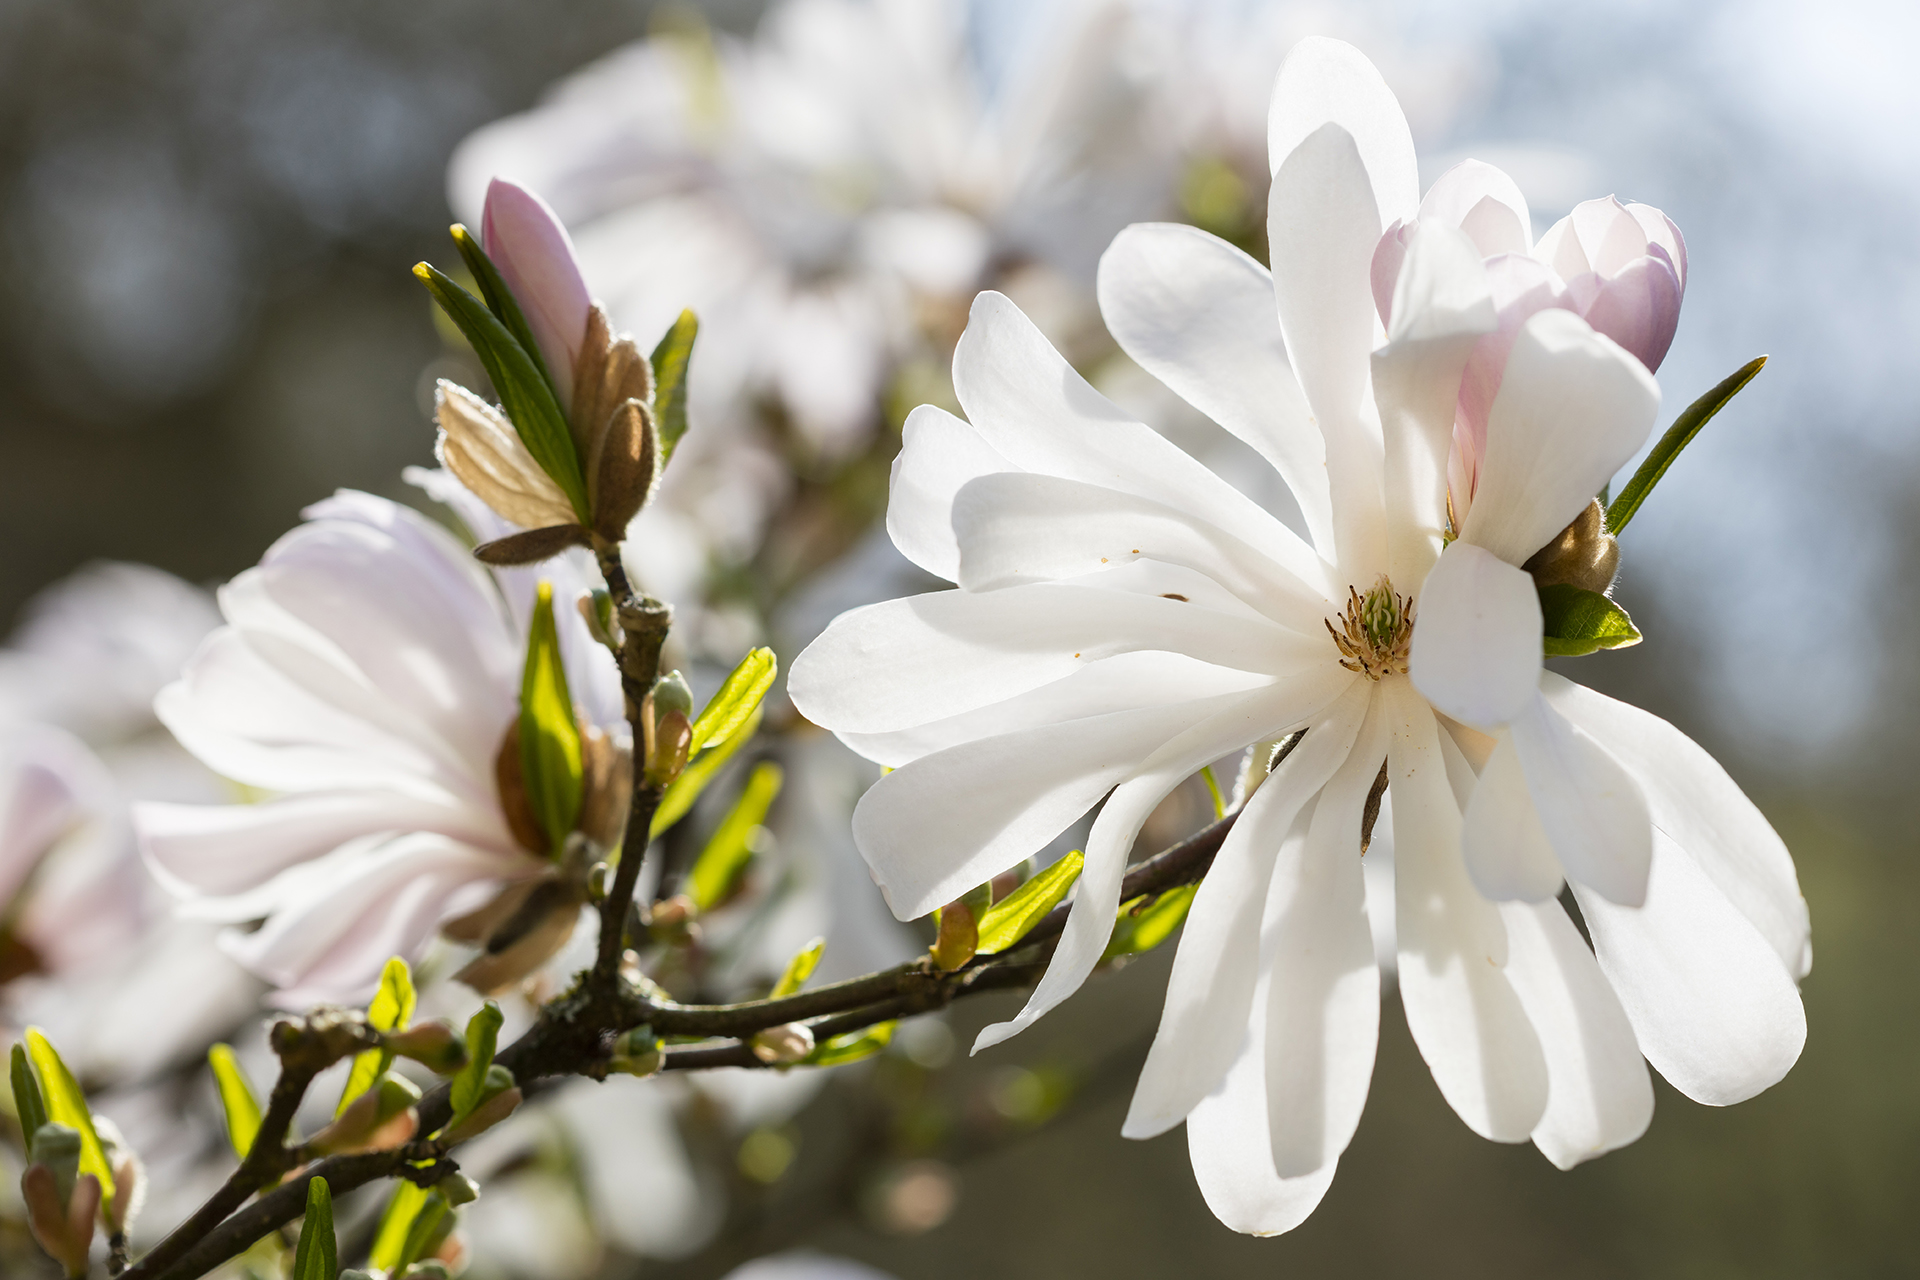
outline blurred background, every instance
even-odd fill
[[[725,663],[764,638],[789,659],[840,608],[930,586],[875,530],[904,411],[952,396],[944,366],[975,288],[1008,291],[1098,385],[1238,481],[1246,460],[1117,355],[1092,308],[1092,266],[1115,230],[1136,219],[1186,219],[1263,253],[1265,93],[1289,43],[1317,32],[1359,44],[1402,98],[1429,181],[1467,155],[1506,167],[1533,203],[1537,235],[1580,200],[1611,193],[1662,207],[1687,235],[1691,275],[1678,337],[1662,370],[1664,419],[1756,353],[1771,363],[1682,458],[1624,540],[1621,595],[1648,642],[1577,662],[1568,674],[1670,718],[1727,764],[1794,849],[1815,930],[1807,1052],[1782,1085],[1724,1113],[1661,1090],[1653,1129],[1635,1145],[1570,1172],[1471,1136],[1446,1107],[1391,1007],[1368,1111],[1325,1205],[1288,1237],[1248,1240],[1214,1222],[1193,1184],[1181,1137],[1126,1143],[1119,1120],[1158,1012],[1165,950],[1102,979],[1022,1038],[970,1062],[953,1050],[1012,1007],[983,1000],[792,1100],[728,1109],[674,1094],[687,1209],[656,1233],[608,1229],[622,1218],[673,1217],[641,1170],[628,1207],[586,1190],[564,1139],[501,1156],[497,1224],[474,1237],[474,1275],[714,1277],[757,1255],[807,1247],[908,1278],[1211,1275],[1848,1276],[1920,1274],[1920,971],[1916,670],[1903,656],[1920,614],[1920,397],[1911,352],[1920,327],[1919,11],[1892,3],[1316,3],[775,0],[525,2],[0,0],[0,608],[22,653],[46,647],[47,589],[95,560],[141,562],[209,587],[252,564],[307,504],[345,485],[425,505],[400,469],[431,462],[433,379],[478,380],[407,269],[422,257],[450,264],[449,218],[470,221],[494,172],[533,184],[571,226],[593,288],[646,346],[685,305],[702,313],[691,434],[640,534],[654,589],[681,605],[684,664]],[[837,761],[822,771],[788,840],[829,844],[862,775]],[[124,597],[101,591],[79,607],[109,629]],[[1163,814],[1159,842],[1199,822],[1198,809]],[[126,646],[81,655],[105,680]]]

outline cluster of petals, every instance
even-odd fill
[[[1250,797],[1195,898],[1174,963],[1164,1014],[1125,1127],[1140,1138],[1185,1122],[1197,1178],[1215,1213],[1234,1228],[1267,1234],[1296,1226],[1322,1197],[1363,1110],[1377,1040],[1380,984],[1363,900],[1362,811],[1384,767],[1392,813],[1399,982],[1408,1025],[1444,1097],[1477,1134],[1535,1144],[1562,1168],[1634,1140],[1651,1118],[1648,1062],[1689,1098],[1724,1105],[1769,1087],[1795,1062],[1806,1032],[1796,982],[1810,964],[1806,912],[1787,850],[1758,811],[1706,752],[1663,721],[1543,670],[1541,604],[1524,562],[1565,529],[1649,436],[1660,398],[1646,361],[1572,306],[1535,307],[1505,337],[1470,489],[1449,495],[1469,368],[1502,335],[1501,258],[1473,234],[1525,203],[1458,199],[1462,187],[1511,188],[1488,169],[1456,174],[1423,213],[1410,134],[1397,104],[1370,63],[1348,45],[1317,38],[1297,45],[1276,80],[1271,119],[1270,271],[1203,231],[1168,224],[1129,227],[1102,259],[1098,294],[1109,330],[1133,359],[1268,460],[1296,498],[1305,538],[1096,393],[1006,298],[982,294],[953,360],[964,420],[927,406],[908,419],[887,524],[907,558],[958,587],[844,614],[794,665],[789,687],[800,710],[891,770],[861,800],[854,835],[897,915],[917,917],[1024,860],[1098,804],[1072,912],[1048,969],[1020,1016],[984,1031],[977,1047],[1004,1040],[1071,995],[1103,955],[1134,836],[1160,799],[1203,764],[1304,729],[1304,737]],[[1328,635],[1356,596],[1388,588],[1413,602],[1406,666],[1356,672]],[[1588,243],[1580,217],[1547,240],[1561,265],[1578,249],[1593,270],[1558,284],[1604,295],[1625,250]],[[1398,255],[1384,306],[1374,292],[1384,242]],[[1636,262],[1678,257],[1650,233]],[[1559,903],[1570,883],[1592,946]]]
[[[582,568],[562,559],[531,569],[488,570],[450,533],[417,512],[371,495],[346,491],[319,503],[252,568],[220,589],[224,622],[155,703],[160,718],[186,748],[215,771],[265,796],[256,802],[228,805],[142,804],[135,815],[148,865],[192,916],[260,926],[223,935],[227,952],[275,986],[283,1004],[355,1000],[371,990],[388,956],[418,957],[442,925],[491,901],[504,885],[540,874],[547,862],[514,839],[496,782],[496,756],[514,720],[536,577],[555,578],[557,599],[570,606]],[[569,606],[556,611],[573,696],[590,723],[619,725],[617,673]],[[422,479],[483,539],[504,525],[441,472]]]

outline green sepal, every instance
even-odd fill
[[[551,584],[543,579],[539,586],[529,634],[520,700],[519,745],[523,784],[533,811],[549,841],[548,855],[558,859],[579,818],[583,790],[583,756],[581,738],[561,653],[554,616]]]
[[[380,1032],[404,1030],[409,1024],[417,999],[408,964],[402,957],[394,956],[384,966],[379,986],[369,1006],[367,1020],[369,1027]],[[355,1056],[352,1068],[335,1113],[336,1117],[357,1097],[373,1085],[392,1065],[394,1054],[384,1048],[365,1051]]]
[[[654,376],[654,418],[660,441],[660,465],[664,466],[678,442],[687,430],[687,377],[690,357],[698,328],[698,321],[692,310],[683,310],[655,348],[650,358]]]
[[[1163,892],[1149,901],[1146,894],[1122,904],[1108,945],[1102,956],[1103,960],[1150,951],[1166,940],[1185,919],[1198,888],[1198,884],[1188,884]]]
[[[335,1280],[338,1275],[338,1255],[330,1188],[326,1178],[315,1176],[308,1179],[308,1198],[290,1280]]]
[[[17,1043],[12,1046],[10,1068],[12,1092],[16,1115],[26,1142],[30,1147],[33,1135],[48,1119],[45,1101],[32,1069],[24,1044]]]
[[[829,1038],[817,1047],[797,1065],[825,1067],[839,1065],[860,1060],[878,1053],[889,1044],[897,1025],[897,1020],[880,1023],[863,1030]]]
[[[1216,822],[1225,816],[1225,802],[1221,789],[1210,765],[1202,768],[1200,774],[1208,790]]]
[[[1617,536],[1624,528],[1680,453],[1706,424],[1761,370],[1769,357],[1761,356],[1749,362],[1711,389],[1683,411],[1650,452],[1628,483],[1606,509],[1606,528]]]
[[[650,827],[650,837],[657,837],[686,815],[705,788],[736,751],[751,738],[761,722],[762,710],[756,706],[744,724],[730,737],[711,750],[694,757],[667,789],[655,811]]]
[[[690,871],[686,890],[700,911],[707,911],[723,902],[753,855],[748,841],[754,828],[761,826],[782,785],[783,771],[777,763],[763,762],[755,765],[733,806],[712,835]]]
[[[695,753],[729,740],[754,713],[777,677],[778,663],[774,651],[761,647],[750,651],[736,667],[693,723],[689,751]]]
[[[1639,643],[1642,637],[1625,610],[1607,596],[1565,583],[1556,583],[1540,589],[1539,596],[1544,622],[1543,646],[1545,655],[1551,657],[1578,657],[1603,649],[1626,647]]]
[[[798,992],[814,971],[823,952],[826,941],[824,937],[817,937],[790,958],[781,976],[769,993],[768,999],[780,999]]]
[[[115,1187],[112,1171],[97,1133],[83,1092],[51,1042],[37,1027],[29,1026],[25,1033],[27,1051],[39,1080],[48,1121],[72,1128],[81,1136],[79,1173],[96,1175],[101,1186],[101,1208],[103,1215],[113,1199]]]
[[[1002,900],[987,908],[979,920],[976,954],[995,954],[1013,947],[1064,898],[1081,873],[1084,860],[1082,852],[1075,849],[1033,876]]]
[[[245,1161],[262,1123],[262,1108],[232,1048],[225,1043],[216,1043],[209,1050],[209,1061],[223,1109],[228,1137],[237,1157]]]
[[[448,1127],[457,1124],[491,1096],[488,1090],[488,1076],[497,1047],[497,1036],[503,1022],[502,1010],[494,1001],[488,999],[469,1021],[466,1030],[468,1062],[455,1077],[451,1086],[450,1095],[453,1111]]]
[[[456,223],[449,230],[465,262],[480,288],[487,307],[504,326],[531,360],[555,401],[559,405],[558,385],[513,293],[479,242],[464,225]]]
[[[583,526],[591,523],[583,470],[567,421],[543,368],[535,363],[535,357],[483,303],[443,273],[422,262],[413,271],[470,342],[493,383],[508,418],[530,454],[566,496]]]

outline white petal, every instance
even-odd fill
[[[1135,708],[1189,701],[1256,689],[1272,682],[1269,677],[1206,664],[1178,654],[1158,650],[1117,655],[1082,667],[1064,679],[1001,702],[928,724],[886,733],[867,734],[839,733],[840,740],[860,755],[890,768],[897,768],[930,753],[991,736]]]
[[[1705,750],[1661,718],[1550,674],[1543,679],[1542,691],[1556,709],[1607,747],[1634,775],[1644,792],[1655,826],[1692,857],[1730,902],[1767,938],[1792,976],[1802,979],[1810,969],[1811,951],[1807,909],[1787,847],[1756,806]]]
[[[1465,862],[1476,887],[1489,899],[1541,902],[1557,897],[1563,883],[1562,866],[1540,821],[1512,736],[1504,731],[1498,735],[1498,744],[1481,773],[1463,817],[1462,845]]]
[[[1248,742],[1263,738],[1320,712],[1329,698],[1303,681],[1256,695],[1191,704],[1186,708],[1188,728],[1161,745],[1105,803],[1089,837],[1085,865],[1064,932],[1043,977],[1017,1018],[985,1028],[974,1043],[975,1053],[1017,1034],[1076,991],[1100,960],[1112,934],[1127,857],[1146,818],[1167,794],[1203,765]]]
[[[1278,172],[1287,158],[1303,140],[1329,121],[1338,123],[1354,138],[1377,203],[1376,232],[1396,220],[1412,220],[1419,204],[1417,159],[1408,125],[1398,103],[1377,70],[1358,49],[1341,41],[1310,36],[1294,45],[1278,73],[1269,110],[1268,135],[1270,172]]]
[[[1659,386],[1639,361],[1570,312],[1551,307],[1529,317],[1515,341],[1489,414],[1486,445],[1473,502],[1461,529],[1461,539],[1482,546],[1512,564],[1521,564],[1561,531],[1647,440],[1659,406]]]
[[[1645,904],[1638,908],[1621,907],[1576,884],[1575,890],[1601,969],[1621,1000],[1646,1059],[1688,1098],[1709,1105],[1730,1105],[1754,1096],[1782,1078],[1798,1058],[1806,1037],[1805,1016],[1797,988],[1769,942],[1750,924],[1690,857],[1662,833],[1657,832]]]
[[[1323,590],[1294,575],[1265,554],[1206,521],[1150,500],[1058,477],[1003,472],[969,481],[954,499],[953,526],[960,548],[960,586],[975,592],[1098,573],[1103,567],[1125,565],[1141,558],[1190,568],[1208,575],[1245,603],[1302,634],[1311,634],[1331,610]],[[1316,640],[1314,648],[1324,653],[1324,637]]]
[[[1376,697],[1355,746],[1316,802],[1306,841],[1285,848],[1272,876],[1263,929],[1263,959],[1269,974],[1267,1037],[1267,1100],[1275,1170],[1283,1177],[1304,1176],[1335,1162],[1350,1142],[1365,1105],[1378,1037],[1380,982],[1365,905],[1365,886],[1360,855],[1362,811],[1387,751],[1385,716]]]
[[[948,582],[958,580],[959,548],[954,536],[951,517],[953,497],[962,485],[977,476],[1017,469],[988,445],[970,425],[935,405],[921,405],[909,415],[903,427],[903,445],[893,464],[886,521],[889,536],[909,560]]]
[[[1632,1142],[1645,1132],[1655,1105],[1645,1063],[1625,1013],[1582,938],[1557,901],[1536,904],[1509,903],[1501,909],[1509,944],[1508,976],[1538,1037],[1548,1066],[1547,1108],[1531,1137],[1538,1148],[1562,1170]]]
[[[1196,1181],[1209,1207],[1224,1225],[1244,1233],[1270,1237],[1290,1230],[1304,1222],[1324,1196],[1338,1167],[1332,1162],[1305,1177],[1281,1178],[1275,1169],[1267,1125],[1265,1003],[1266,980],[1263,975],[1252,1002],[1254,1016],[1241,1037],[1239,1051],[1218,1087],[1196,1105],[1187,1119],[1188,1146]]]
[[[1502,170],[1478,160],[1467,159],[1447,170],[1431,187],[1421,202],[1418,219],[1460,229],[1472,240],[1482,258],[1511,253],[1527,254],[1532,251],[1532,220],[1526,201],[1517,184]]]
[[[1276,172],[1269,196],[1269,239],[1279,316],[1294,370],[1323,435],[1333,515],[1336,561],[1348,579],[1375,574],[1385,557],[1381,481],[1383,452],[1377,421],[1370,407],[1370,355],[1379,325],[1371,285],[1371,262],[1382,228],[1355,139],[1338,124],[1325,124],[1302,140]]]
[[[1383,430],[1389,548],[1388,573],[1393,582],[1411,584],[1423,581],[1440,550],[1446,514],[1447,464],[1452,445],[1462,372],[1478,337],[1494,329],[1495,317],[1484,266],[1474,246],[1459,232],[1443,226],[1422,224],[1414,229],[1396,285],[1388,345],[1372,355],[1372,378]]]
[[[1631,774],[1602,744],[1566,720],[1540,696],[1510,726],[1513,741],[1539,820],[1568,877],[1625,906],[1636,906],[1643,900],[1652,846],[1652,824],[1644,796]]]
[[[1159,1028],[1140,1075],[1122,1133],[1131,1138],[1151,1137],[1179,1123],[1217,1084],[1242,1048],[1256,981],[1264,970],[1260,959],[1261,929],[1269,883],[1284,841],[1304,842],[1306,831],[1295,821],[1350,752],[1371,698],[1370,682],[1351,675],[1352,685],[1304,737],[1248,801],[1195,896],[1175,954]]]
[[[1174,600],[1081,586],[1042,584],[981,593],[946,591],[887,601],[843,614],[793,662],[787,690],[804,716],[828,728],[857,733],[887,732],[937,721],[1001,701],[1071,675],[1083,666],[1124,651],[1163,650],[1242,670],[1266,671],[1298,644],[1277,627]]]
[[[1274,466],[1296,497],[1315,545],[1330,555],[1332,531],[1323,442],[1291,369],[1275,311],[1272,277],[1266,269],[1244,252],[1197,228],[1179,224],[1137,224],[1123,230],[1101,258],[1098,280],[1099,305],[1109,331],[1127,355],[1176,393],[1261,454]]]
[[[1473,1132],[1499,1142],[1527,1139],[1545,1111],[1548,1086],[1546,1064],[1537,1039],[1506,974],[1507,936],[1497,908],[1479,895],[1467,875],[1460,853],[1460,809],[1445,753],[1459,751],[1437,729],[1432,712],[1404,682],[1388,680],[1382,689],[1392,700],[1389,783],[1393,795],[1399,983],[1409,1028],[1443,1096]],[[1457,760],[1456,770],[1472,777],[1464,759]]]
[[[1209,469],[1147,426],[1131,420],[1082,378],[1009,299],[990,290],[975,297],[968,325],[955,349],[953,369],[956,393],[973,427],[987,444],[1019,469],[1073,479],[1150,499],[1211,522],[1307,577],[1314,572],[1315,555],[1293,532]]]
[[[561,489],[536,462],[510,423],[501,413],[464,388],[442,378],[435,389],[436,419],[440,428],[435,455],[471,491],[504,518],[527,529],[574,523],[579,520]]]
[[[1419,690],[1438,710],[1469,725],[1487,729],[1510,721],[1538,697],[1543,625],[1537,591],[1531,576],[1475,545],[1459,539],[1447,547],[1424,582],[1417,604],[1409,657],[1409,675]]]

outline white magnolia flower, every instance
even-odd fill
[[[625,752],[616,671],[571,607],[584,569],[563,558],[533,569],[488,570],[447,532],[411,510],[369,495],[345,491],[308,509],[307,520],[219,593],[224,625],[157,701],[157,713],[182,744],[219,773],[272,796],[257,803],[225,806],[143,805],[135,813],[148,863],[194,915],[233,922],[264,921],[256,931],[224,935],[228,953],[277,986],[286,1005],[364,997],[390,955],[417,957],[436,932],[491,904],[497,911],[513,902],[502,886],[529,886],[552,865],[503,804],[499,767],[505,737],[516,719],[536,575],[556,580],[556,619],[575,707],[589,726],[610,726],[613,736],[591,740],[583,825],[625,815],[624,795],[596,798],[594,759]],[[470,497],[462,513],[470,523],[497,520]],[[572,924],[556,915],[554,945]]]
[[[1542,671],[1542,610],[1525,562],[1567,528],[1651,431],[1658,392],[1644,365],[1567,309],[1547,309],[1520,325],[1490,409],[1475,491],[1450,495],[1446,481],[1466,361],[1497,323],[1486,263],[1467,236],[1437,220],[1411,236],[1383,330],[1369,278],[1382,231],[1420,206],[1412,141],[1396,103],[1366,59],[1337,41],[1306,40],[1290,56],[1274,88],[1270,273],[1227,244],[1186,226],[1131,227],[1105,255],[1099,292],[1109,328],[1133,358],[1268,459],[1295,494],[1307,541],[1092,390],[1004,297],[982,295],[955,355],[954,382],[968,421],[925,406],[910,419],[894,478],[888,528],[905,555],[960,587],[845,614],[795,664],[789,686],[801,711],[892,771],[866,794],[854,833],[897,915],[917,917],[1017,863],[1101,800],[1072,913],[1048,970],[1019,1017],[983,1032],[980,1047],[1011,1036],[1078,988],[1107,944],[1128,851],[1145,816],[1182,778],[1236,748],[1306,732],[1241,813],[1194,902],[1125,1132],[1143,1138],[1186,1120],[1197,1177],[1217,1215],[1247,1232],[1289,1230],[1317,1204],[1361,1115],[1375,1051],[1380,991],[1363,900],[1362,810],[1383,771],[1392,801],[1400,987],[1410,1027],[1445,1098],[1478,1134],[1535,1144],[1563,1168],[1635,1139],[1651,1117],[1646,1059],[1690,1098],[1728,1104],[1767,1088],[1796,1060],[1806,1029],[1795,982],[1809,964],[1805,909],[1785,846],[1715,762],[1667,723]],[[1565,874],[1594,942],[1590,951],[1556,898]]]

